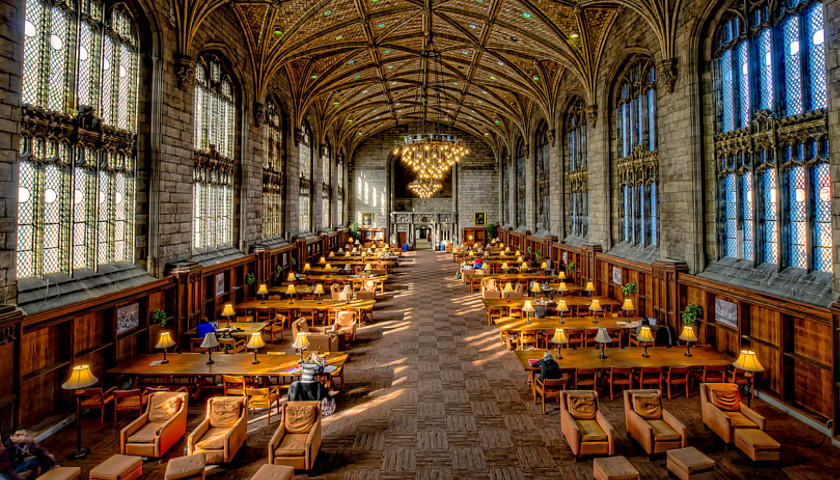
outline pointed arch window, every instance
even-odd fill
[[[307,123],[303,123],[301,130],[302,133],[300,142],[299,157],[299,232],[308,232],[312,230],[311,217],[312,162],[311,132]]]
[[[331,188],[331,167],[332,163],[331,154],[331,147],[327,142],[321,152],[322,177],[321,208],[322,228],[329,229],[331,225]]]
[[[526,169],[528,150],[524,140],[520,139],[519,145],[517,149],[516,172],[516,204],[517,208],[516,215],[516,222],[517,226],[521,227],[526,225]]]
[[[19,166],[17,276],[21,278],[60,272],[71,274],[76,269],[96,269],[99,265],[134,260],[135,184],[137,144],[136,129],[139,76],[138,39],[133,18],[121,6],[107,10],[102,2],[94,0],[75,2],[26,0],[25,8],[22,96],[23,109]]]
[[[566,167],[567,214],[566,235],[588,236],[588,174],[587,131],[584,113],[584,102],[580,99],[576,99],[567,114],[566,119]]]
[[[715,151],[717,178],[719,256],[743,259],[757,264],[766,263],[812,271],[832,272],[832,235],[829,227],[831,188],[828,172],[828,139],[825,125],[826,87],[823,6],[821,1],[789,0],[773,12],[765,2],[735,2],[714,32],[712,63],[715,97]],[[767,138],[779,139],[772,145]]]
[[[620,237],[623,242],[647,246],[659,244],[658,167],[656,107],[656,74],[652,63],[648,58],[634,60],[619,82],[615,116],[615,133],[618,157],[616,164],[617,168],[620,205]]]
[[[344,164],[342,155],[338,155],[336,162],[336,184],[334,190],[334,195],[336,202],[336,223],[339,227],[344,224],[344,204],[345,200],[344,193]]]
[[[194,141],[193,230],[193,250],[213,249],[233,244],[233,227],[234,171],[235,165],[234,154],[237,107],[232,80],[219,59],[213,56],[203,56],[197,61],[195,79]]]
[[[538,206],[537,204],[538,218],[537,230],[550,230],[550,161],[549,154],[550,144],[548,136],[548,125],[543,123],[537,132],[537,176],[536,181]]]
[[[285,183],[285,163],[284,158],[285,152],[284,125],[284,118],[279,103],[272,97],[266,103],[266,120],[264,128],[265,158],[263,169],[263,238],[274,238],[283,237],[285,217],[284,212],[285,206],[283,194],[283,187]]]
[[[502,169],[502,185],[500,198],[502,206],[502,213],[503,225],[511,225],[510,208],[511,183],[510,180],[510,160],[507,155],[507,152],[503,150],[501,157]]]

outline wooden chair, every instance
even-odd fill
[[[665,380],[667,387],[667,392],[669,401],[672,397],[672,386],[677,386],[681,385],[684,387],[686,398],[689,398],[690,367],[686,366],[671,366],[668,370]]]
[[[245,341],[241,339],[232,338],[232,337],[230,338],[218,338],[220,345],[221,350],[226,354],[232,354],[241,352],[245,351]]]
[[[518,341],[518,349],[523,350],[524,345],[528,344],[538,348],[539,339],[538,336],[538,331],[534,330],[527,331],[521,331],[518,336],[517,343]]]
[[[259,307],[254,309],[255,315],[255,322],[266,322],[270,321],[271,317],[271,309],[267,307]]]
[[[739,386],[745,386],[749,389],[750,399],[754,398],[754,385],[753,383],[755,376],[747,377],[744,371],[730,366],[729,377],[729,383],[733,383]]]
[[[245,388],[245,394],[248,398],[248,402],[247,405],[249,410],[262,409],[266,409],[268,416],[268,423],[271,424],[271,409],[272,405],[277,404],[277,413],[280,413],[280,405],[279,400],[280,396],[279,387],[275,386],[265,388]]]
[[[274,320],[269,321],[267,326],[263,328],[262,332],[268,333],[270,337],[270,342],[274,342],[277,334],[279,334],[279,337],[282,341],[284,338],[284,327],[286,322],[286,318],[284,315],[276,314]]]
[[[641,367],[639,371],[635,375],[635,379],[638,386],[643,389],[657,389],[661,390],[663,375],[663,367]]]
[[[245,376],[237,376],[223,375],[222,379],[223,383],[224,396],[234,396],[245,395],[246,387]]]
[[[129,412],[134,411],[142,413],[145,402],[145,398],[140,388],[135,389],[125,390],[116,390],[113,392],[114,398],[114,427],[116,427],[119,412]]]
[[[597,390],[597,368],[584,369],[578,368],[575,371],[575,389],[580,390],[584,387],[591,387],[592,390]]]
[[[585,345],[584,330],[578,329],[572,329],[570,330],[566,330],[566,334],[569,341],[566,348],[580,348]]]
[[[726,375],[729,365],[705,365],[702,370],[697,370],[692,373],[693,381],[696,381],[700,383],[726,383]]]
[[[622,338],[626,329],[622,328],[614,328],[610,329],[606,329],[612,341],[608,346],[613,346],[616,348],[622,348]]]
[[[632,390],[633,367],[611,367],[608,376],[603,378],[609,389],[610,395],[610,400],[614,399],[614,387],[616,386],[625,387]]]
[[[559,379],[546,379],[542,381],[537,378],[535,379],[532,390],[533,390],[534,403],[536,404],[538,395],[542,400],[542,412],[545,416],[545,403],[547,398],[555,398],[559,404],[561,393],[565,388],[568,381],[568,377],[564,377]]]
[[[113,393],[116,389],[116,387],[112,387],[106,390],[98,387],[84,389],[86,390],[79,394],[78,400],[82,409],[100,409],[100,424],[104,423],[104,415],[106,407],[114,402],[114,397]]]

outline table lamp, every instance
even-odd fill
[[[254,350],[254,359],[251,364],[256,364],[260,363],[257,357],[258,350],[266,345],[260,331],[252,333],[246,346],[248,348]]]
[[[569,312],[569,309],[567,305],[566,300],[562,298],[560,298],[557,303],[556,308],[555,306],[556,311],[560,313],[560,323],[564,323],[563,316],[563,314]]]
[[[628,298],[625,298],[622,306],[621,309],[626,312],[626,316],[629,320],[630,312],[635,310],[635,308],[631,298],[627,297]]]
[[[545,271],[546,270],[548,270],[548,266],[547,262],[542,262],[540,268]]]
[[[209,357],[206,364],[210,365],[215,363],[212,357],[212,350],[220,345],[216,336],[215,332],[209,331],[211,332],[207,332],[200,347],[203,349],[207,349]]]
[[[560,270],[558,273],[557,278],[561,280],[565,280],[567,278],[565,272],[566,271]]]
[[[345,257],[347,258],[351,257],[351,253],[352,252],[348,251],[345,253]]]
[[[262,304],[266,304],[266,298],[269,292],[266,284],[260,284],[257,294],[262,296]]]
[[[225,305],[222,312],[221,311],[221,316],[226,317],[227,323],[227,328],[230,328],[231,318],[235,315],[235,311],[232,305],[233,304],[225,304]]]
[[[521,263],[521,267],[523,270],[527,270],[529,268],[529,264],[528,261],[522,261]]]
[[[305,263],[303,270],[304,272],[308,272],[311,271],[311,265],[308,261],[307,263]]]
[[[510,252],[510,247],[505,247],[505,250],[503,251],[507,252],[505,253]]]
[[[564,329],[560,328],[557,328],[551,341],[553,343],[558,344],[558,350],[557,359],[562,359],[561,349],[561,345],[569,344],[569,340],[566,334]]]
[[[287,277],[287,281],[295,281],[296,279],[294,272],[289,272],[289,273]]]
[[[538,282],[534,281],[535,282],[532,282],[530,290],[533,293],[542,293],[542,291]]]
[[[590,298],[592,294],[595,290],[595,288],[593,282],[587,282],[584,289],[590,296]]]
[[[515,254],[517,255],[515,256],[521,257],[521,251],[519,250],[517,250]]]
[[[500,257],[505,257],[505,252],[503,251],[502,250],[499,254]]]
[[[289,298],[289,303],[292,304],[294,299],[294,296],[297,292],[294,284],[290,284],[287,288],[286,294]]]
[[[313,292],[317,297],[317,303],[321,305],[321,297],[325,292],[322,284],[318,284],[317,283]]]
[[[605,354],[605,347],[606,343],[610,343],[612,340],[607,331],[607,329],[602,327],[598,329],[598,332],[595,338],[596,342],[600,343],[601,348],[601,352],[599,358],[603,359],[607,358]]]
[[[642,357],[646,358],[650,357],[647,352],[648,344],[654,341],[654,337],[650,326],[646,325],[641,327],[639,334],[637,336],[637,340],[643,344],[644,351]]]
[[[331,258],[334,258],[335,256],[335,252],[331,251],[330,251],[328,256]]]
[[[506,271],[509,267],[507,263],[508,262],[503,262],[501,266],[501,269],[504,271]]]
[[[326,261],[325,257],[321,256],[318,263],[321,264],[325,264],[326,262]]]
[[[338,247],[340,248],[337,251],[337,253],[341,254],[345,253],[343,248],[342,247]]]
[[[343,290],[342,289],[342,293],[345,297],[345,304],[349,304],[353,292],[352,289],[349,284],[346,284]]]
[[[344,270],[346,272],[351,272],[352,270],[352,268],[350,264],[349,263],[345,265]]]
[[[299,351],[300,357],[300,361],[303,362],[303,351],[310,345],[310,341],[308,340],[308,336],[306,332],[298,332],[294,342],[291,346]]]
[[[764,371],[765,369],[758,359],[755,352],[750,350],[741,350],[739,356],[733,364],[733,366],[737,369],[743,370],[748,381],[752,384],[754,373]],[[749,407],[749,401],[752,395],[747,395],[748,405]]]
[[[373,266],[369,263],[367,263],[364,268],[364,271],[369,273],[370,272],[373,270],[372,267]]]
[[[526,323],[529,324],[531,323],[531,316],[534,312],[534,308],[533,304],[531,300],[526,300],[522,308],[522,311],[526,313]]]
[[[593,323],[597,323],[597,318],[598,312],[602,312],[603,308],[601,307],[599,299],[592,299],[589,308],[590,311],[593,312]]]
[[[561,281],[558,286],[557,289],[561,294],[562,295],[566,294],[570,290],[565,282]]]
[[[163,358],[161,362],[163,364],[168,363],[168,359],[166,358],[167,348],[175,346],[176,344],[169,331],[161,331],[158,341],[155,348],[163,349]]]
[[[514,292],[513,291],[513,288],[511,282],[508,282],[505,286],[503,290],[503,292],[507,294],[506,298],[509,303],[510,300],[510,293]]]
[[[81,410],[81,395],[87,387],[94,385],[98,382],[98,378],[94,376],[89,364],[81,364],[72,367],[71,373],[69,379],[61,385],[64,390],[74,390],[76,394],[76,398],[77,414],[76,418],[77,430],[77,449],[74,453],[70,455],[70,459],[76,460],[85,458],[90,453],[89,449],[82,447]]]
[[[500,242],[499,245],[500,248],[503,248],[504,246],[504,244]]]
[[[523,257],[519,256],[517,258],[517,262],[522,263],[524,261]]]
[[[678,338],[686,342],[687,347],[686,351],[684,355],[688,357],[692,356],[690,349],[691,342],[696,342],[698,339],[695,331],[693,325],[684,325],[681,334]]]
[[[327,271],[332,269],[332,267],[330,263],[326,263],[324,267],[325,271],[326,269]]]

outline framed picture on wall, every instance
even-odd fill
[[[613,283],[618,285],[622,285],[622,271],[620,267],[613,266],[612,273],[612,279]]]
[[[117,335],[127,332],[139,327],[140,323],[139,316],[139,303],[135,303],[117,308]]]
[[[364,227],[372,227],[373,225],[373,220],[374,214],[372,213],[361,213],[361,226]]]
[[[475,212],[474,215],[474,225],[477,226],[485,226],[486,224],[486,212]]]
[[[225,291],[225,277],[224,273],[218,273],[215,277],[215,296],[218,297],[223,295]]]

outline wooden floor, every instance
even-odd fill
[[[592,478],[592,460],[576,463],[561,436],[557,408],[553,403],[545,417],[531,400],[522,368],[514,355],[500,347],[496,328],[486,325],[479,294],[468,294],[465,286],[454,278],[455,268],[450,255],[423,250],[407,260],[390,281],[389,291],[375,312],[376,323],[361,330],[347,367],[345,388],[337,398],[338,412],[324,419],[322,447],[315,472],[296,476],[300,479],[384,480],[388,479],[435,480],[464,479],[501,480]],[[666,401],[666,407],[688,426],[689,442],[716,460],[719,479],[827,479],[840,477],[840,450],[827,445],[816,447],[824,439],[820,434],[757,399],[752,405],[769,420],[767,432],[783,444],[782,463],[756,466],[737,450],[725,450],[714,433],[702,429],[698,394],[694,396]],[[264,415],[256,415],[250,426],[247,446],[240,451],[233,464],[208,472],[208,479],[246,479],[267,459],[266,445],[280,419],[274,415],[269,427]],[[645,478],[668,478],[664,458],[650,462],[638,445],[625,437],[623,407],[619,398],[602,401],[602,410],[617,430],[616,453],[627,456]],[[82,464],[62,460],[61,465],[81,465],[85,471],[118,451],[118,430],[108,425],[100,427],[95,414],[83,418],[85,444],[94,451]],[[75,449],[75,429],[72,424],[43,444],[62,459]],[[165,465],[154,461],[144,463],[144,478],[162,478]],[[189,430],[199,422],[204,410],[204,400],[191,403]],[[171,449],[167,457],[182,455],[184,441]],[[289,339],[279,348],[288,349]]]

